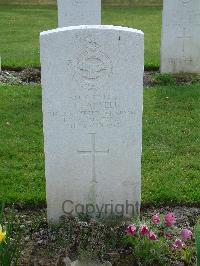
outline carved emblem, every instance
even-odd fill
[[[83,4],[88,1],[86,0],[73,0],[73,5],[82,4]]]
[[[183,5],[184,4],[186,4],[192,1],[190,0],[182,0]]]
[[[89,40],[87,43],[85,51],[84,51],[78,55],[75,66],[75,78],[81,86],[87,89],[97,89],[101,86],[106,83],[108,79],[112,72],[112,66],[110,58],[104,53],[102,52],[99,44],[94,41]]]

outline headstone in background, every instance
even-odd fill
[[[176,73],[185,72],[196,73],[200,73],[200,0],[164,0],[163,5],[163,25],[162,36],[161,59],[161,73]]]
[[[58,12],[58,27],[76,26],[79,25],[100,25],[101,23],[101,0],[57,0]]]
[[[90,214],[121,214],[125,216],[132,216],[137,212],[140,206],[141,180],[142,117],[143,101],[143,81],[144,55],[143,32],[132,29],[110,26],[79,26],[57,29],[41,33],[41,56],[43,99],[43,109],[45,148],[46,174],[48,217],[55,221],[64,213],[71,215],[76,215],[82,212]]]

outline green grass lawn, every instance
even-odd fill
[[[0,187],[1,191],[0,196],[0,202],[4,201],[13,202],[39,203],[44,202],[45,194],[44,169],[43,144],[42,129],[41,93],[40,87],[27,86],[23,87],[7,86],[0,86],[0,118],[1,116],[0,125]]]
[[[0,4],[0,52],[3,67],[7,67],[23,68],[27,66],[40,67],[39,56],[39,33],[42,31],[55,28],[57,25],[57,11],[55,5],[20,5]],[[103,20],[103,24],[111,24],[131,27],[143,30],[145,34],[145,68],[159,67],[161,23],[161,7],[105,7],[102,12]]]
[[[144,95],[143,147],[142,188],[142,195],[143,203],[165,204],[170,203],[191,203],[200,204],[200,137],[199,132],[200,110],[200,84],[196,84],[189,86],[173,86],[175,85],[154,88],[145,90]],[[0,161],[0,187],[1,191],[0,196],[0,202],[7,201],[8,203],[15,202],[19,202],[27,204],[39,204],[45,202],[44,158],[43,153],[42,121],[41,102],[41,88],[38,86],[1,86],[0,89]]]
[[[105,5],[114,6],[128,6],[126,5],[133,6],[161,6],[163,1],[164,0],[101,0],[102,3],[105,7]],[[31,4],[50,5],[55,5],[57,0],[0,0],[0,3],[5,4],[19,4],[23,5],[24,4]]]

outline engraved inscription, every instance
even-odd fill
[[[66,100],[66,111],[61,112],[56,110],[49,110],[49,117],[50,115],[55,122],[59,120],[63,121],[66,127],[71,129],[75,129],[79,128],[91,130],[101,128],[123,128],[127,123],[127,121],[129,125],[131,120],[134,113],[134,109],[128,107],[121,104],[121,100],[116,96],[107,94],[95,93],[90,94],[69,96]]]
[[[106,52],[102,52],[102,48],[97,39],[89,34],[80,37],[77,33],[75,40],[75,44],[79,50],[78,55],[70,58],[66,59],[67,71],[70,71],[72,76],[72,83],[76,82],[80,87],[84,89],[79,92],[79,89],[74,86],[76,89],[71,91],[65,102],[66,102],[66,108],[67,112],[61,112],[58,116],[64,123],[67,128],[74,129],[86,129],[91,131],[103,128],[122,128],[130,124],[131,119],[134,114],[134,107],[124,106],[124,100],[118,96],[118,92],[112,91],[109,87],[109,79],[111,78],[113,71],[113,66],[110,57],[106,55]],[[81,47],[78,46],[81,42]]]
[[[187,66],[192,65],[193,62],[192,57],[187,57],[183,56],[182,58],[169,58],[168,60],[172,67],[174,73],[175,72],[178,70],[182,69],[181,67],[185,66],[185,64],[189,65]]]
[[[109,147],[108,149],[103,151],[97,150],[96,149],[96,133],[89,133],[91,136],[92,149],[90,150],[78,150],[78,153],[83,154],[91,154],[92,158],[92,181],[90,182],[95,183],[97,183],[96,168],[96,154],[102,153],[103,154],[108,154],[109,152]]]
[[[182,62],[188,63],[192,63],[193,62],[192,57],[184,57],[186,56],[182,57],[181,59],[177,58],[169,58],[169,62],[175,65],[177,62],[183,63]]]

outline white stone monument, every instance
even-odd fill
[[[183,72],[196,73],[200,73],[200,0],[163,0],[163,22],[161,56],[161,73],[179,73]]]
[[[62,214],[75,215],[82,213],[93,215],[117,215],[132,216],[138,212],[140,206],[142,127],[144,46],[143,33],[137,30],[127,28],[110,26],[78,26],[52,30],[41,33],[41,57],[43,100],[43,114],[45,145],[45,160],[47,195],[48,215],[50,220],[57,221]]]
[[[58,27],[76,26],[79,25],[100,25],[101,23],[101,0],[57,0],[58,12]]]

